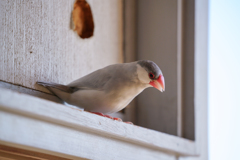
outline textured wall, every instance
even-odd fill
[[[122,61],[122,4],[121,0],[103,0],[99,1],[93,0],[87,0],[91,6],[95,25],[94,37],[87,39],[81,39],[71,28],[70,22],[72,9],[75,0],[1,0],[0,5],[0,80],[24,86],[41,90],[34,82],[40,80],[66,84],[92,71],[110,64],[117,63]]]

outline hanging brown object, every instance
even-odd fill
[[[76,0],[74,4],[73,13],[72,11],[72,16],[74,24],[74,31],[76,31],[78,35],[82,38],[88,38],[92,36],[93,36],[94,29],[94,25],[93,18],[90,6],[85,0]]]

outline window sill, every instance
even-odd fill
[[[90,159],[100,159],[97,157],[105,155],[105,159],[110,159],[114,158],[121,159],[127,159],[127,157],[133,157],[142,159],[152,157],[152,159],[158,159],[159,154],[167,156],[196,156],[197,154],[195,143],[196,142],[185,139],[148,129],[133,125],[131,125],[116,121],[76,109],[42,99],[0,88],[0,144],[25,147],[26,149],[35,150],[50,153],[54,155],[61,153],[63,157],[78,157]]]

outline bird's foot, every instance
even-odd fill
[[[120,118],[114,117],[107,115],[105,115],[99,112],[91,112],[89,113],[97,114],[97,115],[109,118],[115,120],[122,122],[122,119]],[[123,122],[129,124],[134,124],[131,122]]]
[[[123,121],[122,120],[121,118],[114,117],[107,115],[102,114],[104,113],[96,112],[91,112],[91,113],[99,115],[105,117],[115,120],[119,121]]]
[[[123,122],[125,123],[133,125],[133,123],[131,122]]]

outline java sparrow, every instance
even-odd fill
[[[99,112],[104,114],[108,114],[120,111],[124,108],[140,93],[146,88],[150,87],[154,87],[162,92],[165,90],[165,85],[164,78],[162,72],[158,66],[154,62],[147,60],[141,60],[135,62],[118,64],[110,65],[101,69],[95,71],[85,76],[74,81],[67,85],[57,84],[56,83],[38,82],[37,83],[45,87],[61,99],[69,104],[77,106],[87,111],[94,112]]]

